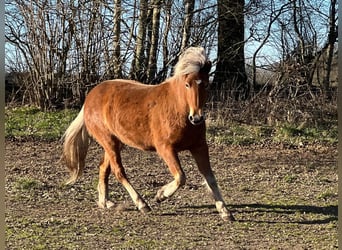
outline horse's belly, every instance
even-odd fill
[[[118,139],[125,144],[132,147],[143,150],[148,151],[153,151],[155,150],[154,146],[152,142],[152,136],[150,132],[149,133],[149,129],[146,125],[139,122],[130,122],[126,120],[125,122],[120,122],[120,120],[115,123],[116,124],[115,128],[113,132]]]
[[[125,144],[131,147],[146,151],[155,151],[155,149],[153,145],[143,138],[134,136],[136,137],[134,137],[129,135],[122,136],[122,134],[117,136],[120,141]]]

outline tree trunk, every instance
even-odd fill
[[[293,3],[293,20],[294,30],[297,36],[298,42],[298,46],[299,62],[302,66],[305,62],[305,43],[301,30],[299,29],[299,25],[301,21],[302,23],[301,7],[298,7],[297,5],[297,1],[295,0],[291,3]],[[298,19],[297,15],[297,13],[298,11],[300,15]],[[299,4],[300,6],[300,3]]]
[[[236,99],[244,99],[248,97],[249,93],[249,85],[245,69],[244,48],[244,16],[243,12],[244,6],[244,0],[218,0],[218,58],[215,75],[213,83],[213,88],[215,91],[214,99],[224,99],[230,96]]]
[[[147,83],[153,83],[157,69],[157,56],[158,40],[159,36],[160,18],[160,9],[162,1],[160,0],[153,0],[152,4],[153,8],[152,13],[152,22],[151,39],[150,37],[151,42],[149,50],[149,54],[148,58],[149,58],[147,66]]]
[[[139,81],[144,81],[146,77],[144,72],[145,72],[144,66],[145,58],[144,54],[145,50],[146,29],[147,25],[148,0],[140,0],[140,7],[139,24],[136,45],[135,57],[133,67],[131,73],[131,78],[136,80]]]
[[[163,7],[165,27],[162,35],[162,46],[163,62],[163,66],[162,70],[159,71],[156,81],[160,82],[161,80],[166,78],[168,72],[169,64],[169,58],[168,39],[168,35],[171,29],[171,20],[172,16],[171,12],[172,6],[172,0],[166,0]]]
[[[329,29],[327,47],[327,53],[326,70],[325,75],[323,81],[323,85],[324,91],[325,91],[327,95],[329,91],[330,81],[331,68],[333,57],[334,49],[334,45],[337,39],[338,33],[337,35],[336,24],[336,0],[331,0],[330,14],[329,19]]]
[[[121,54],[120,43],[121,23],[121,0],[115,0],[114,19],[114,30],[113,45],[114,49],[113,64],[114,74],[114,78],[122,78],[122,72],[120,54]]]
[[[194,7],[195,1],[193,0],[184,0],[185,10],[185,15],[183,29],[182,40],[181,47],[181,51],[184,51],[188,45],[191,34],[191,29],[193,14]]]

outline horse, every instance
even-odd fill
[[[184,150],[190,151],[205,182],[214,199],[217,210],[222,219],[228,221],[234,221],[232,213],[228,210],[222,197],[215,177],[210,164],[208,145],[206,139],[206,127],[203,109],[208,93],[209,85],[209,73],[212,65],[203,47],[189,47],[180,55],[172,76],[158,85],[147,85],[136,81],[119,79],[104,81],[93,88],[87,95],[80,111],[65,132],[62,138],[64,139],[62,158],[70,172],[70,178],[66,184],[73,184],[82,175],[89,143],[91,138],[95,139],[104,150],[104,156],[99,168],[98,197],[98,207],[103,208],[110,208],[115,204],[109,200],[108,181],[111,172],[115,175],[116,179],[124,186],[137,208],[143,213],[148,213],[152,209],[134,188],[127,177],[122,162],[120,152],[124,145],[147,151],[155,151],[165,162],[174,179],[159,189],[155,197],[155,202],[162,202],[175,193],[181,186],[185,185],[186,177],[177,154]]]

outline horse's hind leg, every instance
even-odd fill
[[[99,207],[104,208],[109,208],[113,206],[115,204],[110,201],[109,200],[109,195],[108,186],[109,176],[111,171],[110,166],[110,162],[108,157],[106,153],[105,152],[103,159],[103,160],[99,168],[99,174],[98,193],[98,197],[99,201],[98,202]]]
[[[113,147],[105,147],[106,154],[109,160],[110,164],[109,164],[112,171],[116,177],[119,182],[124,186],[130,195],[133,201],[140,211],[144,213],[149,212],[151,209],[138,193],[132,186],[128,180],[121,161],[120,151],[121,143],[118,141],[114,141],[114,145],[111,146]]]
[[[196,149],[191,150],[191,152],[198,166],[200,172],[204,177],[208,188],[210,192],[213,196],[215,200],[215,204],[218,211],[223,220],[233,221],[235,220],[233,216],[229,210],[227,209],[218,187],[216,179],[213,173],[210,165],[208,149],[207,144],[204,144],[204,145]]]

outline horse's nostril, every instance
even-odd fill
[[[189,117],[188,117],[190,121],[193,125],[197,125],[203,122],[204,121],[204,117],[201,115],[193,115],[195,116],[189,115]]]

